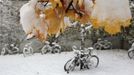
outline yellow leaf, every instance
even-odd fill
[[[80,8],[81,9],[85,8],[84,7],[84,3],[83,5],[84,1],[85,0],[78,0],[78,5]]]
[[[62,16],[60,18],[54,9],[49,9],[45,11],[46,17],[46,19],[48,23],[48,33],[49,35],[58,34],[56,33],[60,32],[60,29],[61,31],[64,27],[64,24]]]
[[[68,10],[68,11],[65,16],[69,17],[71,20],[76,20],[76,14],[74,10]]]
[[[109,33],[113,35],[114,34],[119,33],[121,31],[121,27],[125,27],[129,26],[130,22],[130,20],[132,17],[129,5],[129,0],[95,0],[95,4],[92,11],[91,16],[91,24],[92,22],[93,26],[98,27],[104,27],[104,30]],[[118,3],[119,2],[121,3]],[[112,4],[114,5],[111,5]]]
[[[112,35],[116,34],[120,32],[121,32],[121,26],[117,25],[106,25],[104,28],[105,31]]]
[[[62,4],[60,0],[49,0],[52,4],[53,8],[56,8],[58,4],[58,7],[62,7]]]

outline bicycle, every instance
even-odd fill
[[[99,39],[98,40],[93,46],[95,49],[100,50],[105,49],[103,50],[108,49],[112,49],[112,43],[107,40],[103,40]]]
[[[18,54],[19,52],[19,48],[14,44],[5,44],[3,48],[2,47],[1,55],[3,55],[10,54],[10,55],[14,54]]]
[[[28,43],[24,46],[23,51],[23,55],[24,57],[28,56],[33,55],[33,48],[31,47],[31,43]]]
[[[99,58],[95,55],[90,54],[92,53],[92,49],[93,51],[94,49],[90,47],[91,48],[86,48],[83,50],[81,50],[77,49],[74,45],[72,48],[74,52],[75,56],[69,60],[68,60],[64,66],[64,70],[68,73],[71,71],[73,71],[76,67],[80,67],[80,70],[85,69],[96,68],[97,67],[99,63]]]
[[[42,55],[48,53],[46,52],[51,52],[52,50],[51,46],[48,44],[51,44],[47,41],[46,41],[44,46],[42,47],[41,52]]]
[[[58,44],[54,42],[52,43],[48,42],[47,41],[41,50],[41,53],[44,54],[49,53],[47,52],[55,54],[56,53],[61,53],[61,46]]]

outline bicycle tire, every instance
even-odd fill
[[[64,70],[68,73],[72,70],[73,72],[74,68],[75,68],[75,64],[73,64],[73,67],[70,67],[72,63],[74,63],[74,61],[72,61],[72,59],[68,60],[64,66]],[[67,64],[69,67],[67,68]],[[71,63],[69,64],[70,61]],[[72,61],[72,62],[71,61]],[[69,65],[68,64],[69,64]]]
[[[46,45],[45,47],[41,49],[41,53],[42,55],[47,53],[51,51]]]
[[[112,44],[109,42],[105,44],[105,49],[112,49]]]
[[[6,50],[4,49],[2,49],[1,54],[2,55],[4,56],[6,54]]]
[[[42,55],[47,53],[47,50],[41,50],[41,53]]]
[[[134,58],[134,50],[130,50],[132,51],[128,51],[128,56],[130,59]]]
[[[93,48],[97,49],[95,50],[100,50],[101,48],[99,44],[97,43],[96,42],[93,46]]]
[[[88,64],[88,68],[93,67],[93,68],[97,68],[99,64],[99,58],[95,55],[90,55],[92,56],[88,59],[90,60],[86,62],[90,62]],[[95,58],[96,60],[96,62],[95,62],[91,59]],[[95,65],[94,66],[94,64],[95,64]]]
[[[54,53],[61,53],[61,49],[59,48],[54,48]]]
[[[23,56],[25,57],[31,55],[33,55],[32,50],[26,49],[24,49],[23,52]]]
[[[23,56],[26,57],[27,55],[26,50],[28,49],[23,49]]]

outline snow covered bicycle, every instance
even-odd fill
[[[112,49],[112,43],[107,40],[101,40],[101,39],[97,41],[98,42],[94,44],[93,47],[98,50],[107,49]]]
[[[72,47],[75,54],[75,55],[72,59],[68,60],[64,66],[64,70],[68,73],[71,71],[72,71],[77,67],[78,67],[81,69],[79,70],[84,69],[96,68],[97,67],[99,63],[99,59],[96,55],[92,55],[91,53],[93,49],[94,48],[88,48],[84,50],[77,50],[75,46]]]
[[[54,42],[52,43],[48,42],[47,41],[41,50],[41,53],[44,54],[49,53],[47,52],[52,53],[61,53],[61,46],[58,44]]]
[[[130,59],[134,59],[134,42],[131,47],[128,51],[128,56]]]
[[[1,55],[3,55],[10,54],[10,55],[19,53],[19,48],[14,44],[5,44],[3,48],[2,47]]]
[[[28,43],[24,46],[23,51],[23,55],[24,57],[28,56],[33,55],[33,48],[31,47],[31,43]]]

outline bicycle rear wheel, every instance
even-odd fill
[[[54,48],[54,53],[61,53],[61,49],[59,48]]]
[[[94,68],[98,67],[99,62],[99,58],[95,55],[91,55],[91,57],[87,59],[87,64],[88,68]]]

